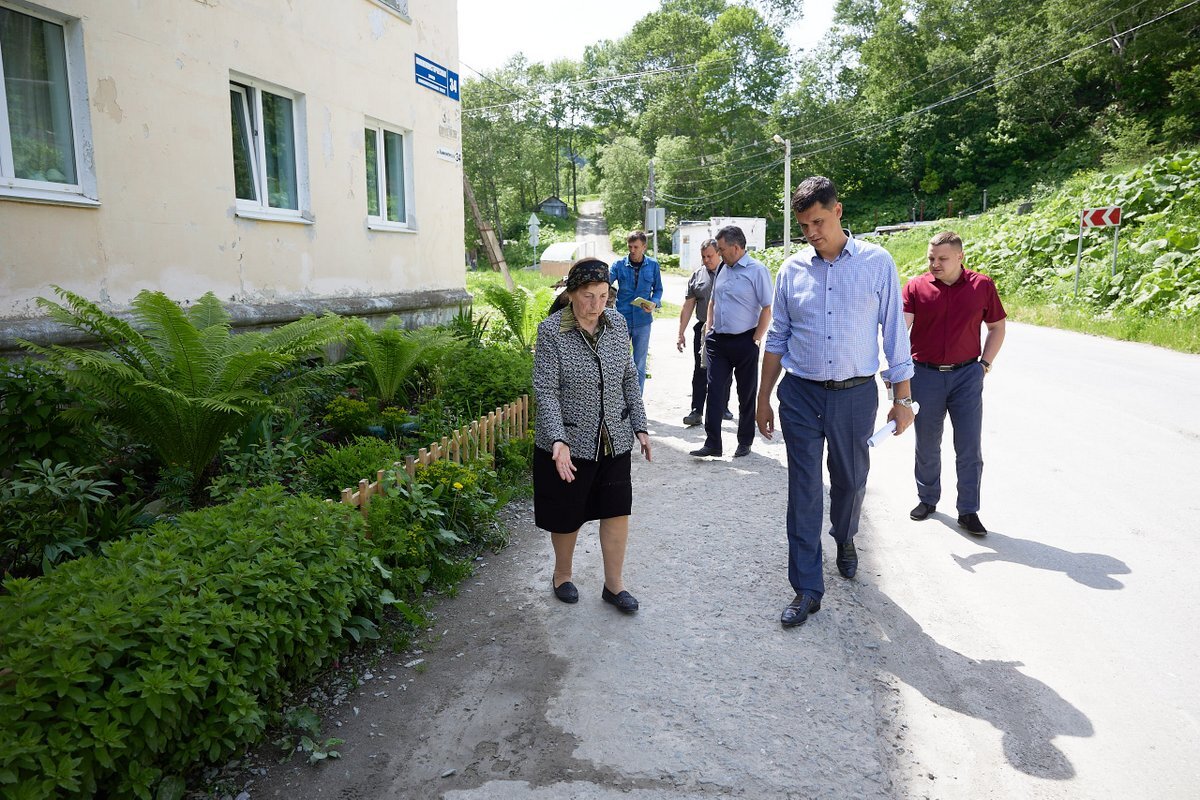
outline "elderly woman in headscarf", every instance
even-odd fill
[[[578,601],[578,590],[572,582],[573,552],[582,523],[598,519],[604,571],[602,599],[628,614],[638,610],[638,601],[625,588],[622,575],[632,503],[631,452],[636,441],[647,462],[652,458],[647,421],[623,316],[607,307],[611,290],[607,265],[595,258],[577,260],[568,273],[565,295],[569,304],[549,315],[539,326],[532,377],[537,404],[534,473],[535,525],[550,532],[555,559],[552,587],[556,598],[570,604]]]

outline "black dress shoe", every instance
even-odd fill
[[[683,423],[690,427],[699,425],[703,423],[703,418],[699,411],[693,410],[683,418]]]
[[[856,549],[852,540],[849,540],[843,544],[838,542],[837,549],[836,564],[840,574],[847,579],[853,578],[856,573],[858,564],[858,558]]]
[[[639,607],[638,601],[626,589],[616,594],[613,593],[604,586],[602,592],[602,599],[607,602],[615,606],[624,613],[632,613],[637,611]]]
[[[916,521],[920,521],[924,520],[934,513],[936,509],[935,505],[923,502],[919,502],[910,512],[910,519]]]
[[[820,610],[820,600],[806,591],[796,595],[794,600],[784,609],[780,618],[781,624],[785,627],[793,627],[804,623],[810,614]]]
[[[751,445],[747,444],[743,445],[738,445],[734,452],[733,457],[735,458],[747,456],[751,453]]]
[[[690,452],[690,455],[697,457],[720,457],[723,453],[719,450],[706,445]]]
[[[978,536],[983,536],[987,534],[987,530],[980,520],[976,513],[969,513],[958,516],[958,525],[969,533]]]
[[[553,585],[553,577],[552,580],[552,586],[555,596],[561,601],[565,603],[576,603],[579,598],[578,590],[571,581],[566,581],[556,586]]]
[[[728,409],[723,412],[722,419],[726,421],[730,421],[734,420],[734,416],[732,412]]]

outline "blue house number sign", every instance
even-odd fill
[[[456,101],[460,99],[458,74],[416,53],[415,58],[415,79],[418,84]]]

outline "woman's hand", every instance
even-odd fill
[[[652,461],[650,440],[648,434],[644,432],[638,432],[637,437],[641,446],[641,451],[647,461]]]
[[[553,444],[552,457],[557,469],[559,477],[563,480],[568,483],[572,482],[575,478],[576,468],[573,463],[570,456],[570,449],[568,445],[562,441],[558,441]]]

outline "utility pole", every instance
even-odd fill
[[[652,257],[657,261],[657,221],[654,164],[653,158],[649,160],[649,186],[650,208],[649,212],[651,225]]]
[[[785,150],[783,196],[783,256],[785,260],[790,255],[790,222],[792,214],[791,205],[790,171],[791,163],[791,144],[790,139],[784,139],[777,133],[772,139],[778,144],[783,144]]]

